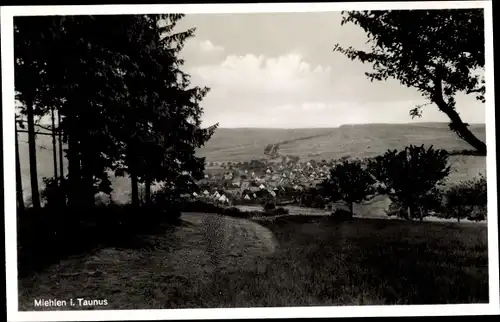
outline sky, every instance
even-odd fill
[[[366,47],[367,38],[362,28],[352,24],[340,26],[341,12],[312,12],[308,13],[199,14],[186,15],[178,24],[177,31],[196,27],[195,37],[187,41],[181,55],[185,60],[184,70],[190,74],[193,85],[211,87],[210,91],[202,102],[204,110],[203,125],[207,126],[219,122],[220,127],[228,128],[243,127],[298,128],[335,127],[344,124],[430,122],[449,122],[448,118],[433,105],[424,107],[422,118],[412,120],[409,110],[418,104],[429,103],[415,89],[404,87],[397,80],[371,83],[363,73],[372,70],[370,65],[351,60],[332,50],[336,43],[361,49]],[[459,94],[457,98],[457,110],[466,123],[485,123],[485,107],[473,97]]]

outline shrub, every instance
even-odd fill
[[[422,220],[426,212],[422,211],[433,197],[440,194],[439,187],[444,179],[449,175],[451,169],[448,165],[448,153],[444,150],[439,149],[434,150],[432,146],[427,149],[423,146],[415,146],[411,145],[400,151],[394,150],[390,150],[383,155],[369,160],[368,167],[370,172],[381,184],[378,188],[379,193],[388,194],[392,201],[400,205],[408,212],[408,219],[419,218]]]
[[[487,207],[487,186],[486,179],[482,174],[479,178],[462,182],[450,188],[445,194],[445,206],[446,212],[444,216],[448,218],[455,218],[459,223],[461,219],[467,218],[471,220],[480,221],[486,219]]]
[[[184,207],[187,201],[179,197],[172,196],[169,192],[160,189],[151,194],[151,200],[144,205],[144,209],[146,209],[159,220],[164,221],[171,222],[175,222],[179,220]]]
[[[266,201],[264,205],[264,210],[267,211],[271,211],[277,208],[276,207],[276,206],[274,202],[270,201]]]
[[[349,210],[352,217],[353,213],[353,204],[358,203],[366,199],[375,192],[373,186],[375,181],[369,173],[364,170],[359,160],[350,160],[344,159],[341,163],[334,166],[330,171],[330,178],[323,181],[322,186],[324,192],[327,197],[329,197],[329,200],[335,202],[341,200],[345,202],[349,205]]]
[[[315,208],[324,209],[326,205],[325,199],[320,195],[316,195],[313,200],[312,205],[311,203],[312,208]]]
[[[425,194],[421,199],[419,204],[415,210],[419,218],[421,219],[430,215],[437,215],[439,216],[445,211],[443,205],[443,192],[439,189],[434,189],[433,193]],[[385,213],[389,216],[395,216],[406,219],[410,219],[410,215],[407,207],[406,207],[394,197],[390,197],[391,201],[389,208]]]
[[[274,212],[275,215],[287,215],[289,214],[289,210],[282,207],[279,207],[275,209]]]
[[[352,219],[352,212],[344,209],[335,209],[337,210],[333,211],[331,215],[333,219],[340,221],[344,221]]]
[[[67,198],[66,189],[65,191],[64,186],[69,181],[65,178],[61,185],[59,178],[49,177],[43,177],[42,179],[45,187],[41,191],[40,195],[45,204],[45,207],[52,208],[56,208],[54,207],[60,208],[65,206]]]

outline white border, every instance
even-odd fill
[[[496,171],[494,95],[492,1],[430,1],[421,2],[323,3],[225,4],[165,5],[116,5],[1,7],[2,70],[4,157],[4,176],[6,256],[7,316],[9,321],[59,321],[63,319],[67,321],[111,320],[208,319],[281,318],[319,317],[426,316],[500,314],[498,259],[497,202]],[[468,8],[485,8],[486,60],[486,136],[489,149],[487,157],[488,211],[488,240],[490,304],[395,306],[313,307],[265,308],[145,310],[64,311],[36,312],[18,312],[17,268],[15,198],[15,190],[11,187],[15,179],[14,140],[9,139],[14,136],[14,125],[12,121],[15,109],[14,94],[13,16],[45,15],[130,14],[162,13],[169,12],[190,14],[213,13],[299,12],[308,12],[355,10],[419,9]]]

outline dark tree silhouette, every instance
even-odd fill
[[[53,160],[54,176],[56,184],[57,184],[58,180],[58,166],[57,161],[58,163],[57,156],[57,150],[56,133],[54,107],[52,107],[50,112],[51,114],[51,123],[52,127],[51,130],[52,140]]]
[[[16,174],[16,187],[17,207],[19,211],[23,212],[25,207],[24,202],[21,171],[20,154],[19,147],[18,126],[24,129],[24,124],[21,119],[18,118],[18,114],[15,117],[16,126],[15,127],[15,152]]]
[[[408,213],[408,219],[412,219],[417,217],[422,220],[425,214],[421,213],[417,214],[418,209],[426,206],[425,203],[429,202],[431,196],[440,193],[436,190],[450,172],[450,166],[448,166],[448,154],[445,150],[435,149],[431,146],[427,149],[423,146],[416,146],[410,145],[402,151],[392,150],[387,151],[384,155],[376,157],[370,160],[368,164],[368,171],[380,182],[379,193],[389,195],[392,201],[401,204]]]
[[[30,30],[27,24],[17,24],[15,27],[14,41],[15,69],[15,81],[16,97],[24,106],[22,113],[27,116],[27,124],[31,190],[31,198],[34,209],[39,209],[41,208],[38,181],[36,152],[35,117],[35,102],[37,94],[41,86],[40,81],[40,71],[41,63],[36,54],[42,40],[41,34],[33,30]]]
[[[36,170],[36,152],[34,148],[34,117],[48,114],[57,109],[60,135],[67,144],[66,155],[68,159],[68,202],[71,207],[93,206],[96,190],[111,193],[108,171],[114,171],[117,176],[127,173],[131,176],[133,205],[138,205],[138,183],[146,184],[146,200],[151,196],[150,186],[154,182],[166,183],[165,187],[174,189],[178,195],[193,189],[195,181],[203,175],[204,159],[195,156],[195,149],[202,146],[212,135],[218,124],[202,130],[200,118],[203,110],[199,104],[209,89],[190,86],[189,76],[181,70],[184,61],[177,57],[186,40],[194,35],[194,29],[176,33],[171,32],[183,15],[170,14],[162,15],[71,16],[16,18],[16,89],[24,111],[28,116],[28,128],[31,151],[33,203],[37,201]]]
[[[451,130],[481,153],[486,155],[486,144],[477,138],[468,128],[468,124],[463,122],[456,110],[455,93],[460,92],[476,95],[477,99],[483,102],[485,89],[484,78],[480,71],[484,69],[485,58],[484,45],[484,18],[482,9],[451,9],[443,10],[359,11],[343,12],[342,24],[353,23],[364,29],[368,36],[371,48],[367,51],[341,47],[338,43],[334,50],[344,54],[350,59],[373,64],[373,71],[365,74],[372,80],[382,81],[393,77],[406,86],[415,88],[449,117]],[[423,106],[417,106],[409,112],[412,117],[421,116]]]
[[[375,192],[374,186],[375,182],[373,178],[362,166],[360,161],[356,160],[344,160],[343,162],[334,166],[330,171],[330,178],[323,181],[321,186],[323,193],[333,202],[341,200],[345,202],[349,205],[349,210],[352,217],[353,213],[353,204],[368,200]]]

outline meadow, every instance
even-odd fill
[[[143,236],[148,247],[139,249],[106,248],[64,260],[41,273],[19,281],[19,304],[21,310],[33,310],[33,299],[46,297],[108,299],[108,305],[92,309],[188,308],[347,305],[431,304],[488,303],[488,266],[486,225],[416,222],[375,219],[354,219],[349,222],[337,222],[326,216],[307,216],[293,215],[265,221],[230,218],[213,214],[185,213],[182,217],[182,224],[175,228],[170,227],[156,236]],[[84,307],[67,307],[67,309],[88,309]],[[52,310],[57,309],[53,307],[36,310]]]

